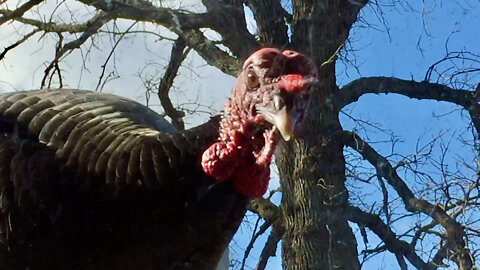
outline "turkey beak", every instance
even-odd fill
[[[273,117],[274,121],[270,122],[272,124],[276,126],[285,141],[289,141],[291,138],[293,134],[295,128],[296,122],[296,117],[293,117],[292,114],[288,111],[286,106],[284,106],[284,107],[276,112]]]
[[[257,106],[257,112],[264,116],[265,120],[275,126],[279,131],[281,135],[285,141],[289,141],[293,135],[295,127],[297,123],[298,117],[293,108],[289,108],[285,103],[285,99],[278,95],[275,95],[273,101],[273,108],[269,108],[261,106]]]

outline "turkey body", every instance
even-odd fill
[[[309,93],[314,89],[318,76],[313,60],[295,51],[264,47],[247,58],[233,88],[232,95],[225,105],[225,114],[195,128],[178,132],[155,112],[131,100],[107,94],[76,90],[45,90],[0,94],[0,269],[62,270],[89,269],[113,270],[132,269],[213,269],[237,229],[245,213],[249,197],[260,197],[266,192],[270,176],[270,165],[276,144],[282,138],[288,141],[302,123],[308,107]]]
[[[0,94],[0,269],[211,269],[226,247],[243,217],[248,199],[234,190],[229,182],[217,183],[203,172],[200,163],[202,151],[218,139],[219,118],[214,118],[200,126],[186,131],[178,132],[155,112],[133,101],[108,94],[76,90],[41,90]]]

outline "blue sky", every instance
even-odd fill
[[[357,67],[339,62],[337,66],[338,84],[342,86],[362,76],[392,76],[405,79],[422,80],[429,66],[446,55],[447,51],[467,51],[480,54],[480,1],[471,0],[425,1],[408,1],[410,6],[401,1],[392,6],[387,5],[380,7],[383,14],[372,4],[362,10],[361,19],[369,24],[357,23],[351,32],[349,47],[356,52],[347,54],[347,59],[354,61]],[[404,156],[415,153],[417,140],[425,144],[440,133],[446,140],[452,138],[452,154],[447,157],[453,167],[459,156],[472,160],[473,152],[458,142],[459,137],[472,140],[466,131],[469,119],[458,110],[456,106],[442,102],[413,100],[396,95],[367,95],[345,109],[345,115],[341,116],[342,124],[347,130],[356,130],[363,136],[373,141],[387,140],[394,136],[399,139],[394,152]],[[145,76],[161,70],[166,63],[170,52],[170,43],[158,41],[158,37],[149,35],[145,37],[132,35],[125,38],[116,51],[116,59],[107,63],[107,71],[119,76],[105,85],[104,91],[117,93],[139,101],[145,101],[144,86],[138,74]],[[234,83],[234,79],[205,64],[196,54],[192,53],[187,60],[171,94],[174,102],[190,109],[197,108],[192,103],[199,102],[205,106],[196,109],[204,112],[213,109],[218,112],[227,98]],[[40,49],[38,37],[8,54],[6,59],[0,63],[0,92],[39,88],[45,62],[52,59],[54,54],[54,43],[50,40],[43,40]],[[100,68],[114,42],[107,37],[96,42],[96,48],[87,57],[88,63],[83,68],[80,53],[76,52],[67,58],[63,67],[67,86],[93,90],[97,84]],[[399,269],[391,255],[381,255],[365,264],[364,269]],[[369,201],[379,200],[377,189],[374,185],[365,185],[349,180],[350,188],[369,194]],[[0,29],[0,48],[8,46],[19,38],[4,24]],[[380,132],[372,127],[365,131],[349,119],[346,114],[359,119],[376,123],[389,132]],[[240,247],[245,247],[251,234],[247,225],[243,225],[235,239]],[[140,24],[133,28],[153,30],[167,37],[174,37],[166,29],[148,24]],[[261,237],[246,264],[254,269],[263,241]],[[200,112],[187,118],[187,125],[192,126],[208,118],[208,114]],[[391,145],[387,143],[375,143],[375,148],[384,155],[391,155]],[[279,256],[270,260],[268,269],[280,269],[281,260]],[[233,245],[233,256],[241,259],[244,250]],[[408,227],[415,220],[406,220],[398,224],[399,231]],[[125,30],[132,22],[118,21],[118,27]],[[473,83],[480,83],[480,74],[467,78]],[[272,187],[278,186],[278,180],[273,176]],[[402,156],[392,156],[393,161],[398,161]],[[391,197],[395,196],[394,191],[389,190]],[[155,109],[158,102],[151,101]],[[14,24],[21,31],[28,31]],[[437,147],[434,154],[439,155]],[[426,170],[435,171],[427,166]],[[87,19],[83,16],[80,21]]]
[[[338,77],[339,85],[343,85],[361,76],[392,76],[404,79],[423,80],[428,69],[432,64],[445,56],[448,52],[467,51],[480,55],[480,44],[477,39],[480,35],[480,1],[409,1],[415,11],[405,10],[399,7],[383,8],[385,21],[389,31],[378,21],[374,6],[363,9],[362,16],[368,23],[375,23],[379,31],[369,27],[353,29],[351,35],[352,47],[360,50],[354,54],[359,65],[360,74],[347,66],[348,75],[341,72],[344,68],[341,64],[337,66],[340,73]],[[395,147],[395,154],[408,155],[416,152],[416,143],[425,144],[437,135],[442,134],[442,141],[451,145],[446,159],[449,167],[453,171],[460,156],[473,162],[473,151],[458,141],[462,139],[473,140],[467,129],[469,118],[459,110],[457,106],[443,102],[414,100],[396,95],[367,95],[344,110],[356,118],[377,123],[388,132],[383,134],[372,128],[362,136],[369,136],[372,141],[386,140],[393,134],[399,141]],[[395,258],[388,254],[377,258],[364,265],[364,269],[398,269]],[[400,222],[395,227],[399,234],[414,224],[416,219],[411,217]],[[384,155],[391,155],[391,143],[379,143],[374,146]],[[439,181],[443,177],[430,163],[421,169],[430,172],[434,179]],[[422,186],[416,184],[412,175],[407,173],[403,176],[414,190]],[[359,127],[345,117],[342,117],[342,124],[347,129],[354,129]],[[479,72],[468,77],[473,85],[480,82]],[[439,158],[441,149],[438,142],[433,152],[434,157]],[[472,172],[461,166],[460,170],[474,177]],[[368,199],[380,202],[374,192]],[[392,160],[397,161],[403,157],[393,155]],[[375,188],[362,186],[364,192]],[[358,181],[350,181],[349,185],[359,185]],[[394,198],[396,193],[390,189],[389,194]],[[447,82],[448,77],[439,79],[440,82]],[[432,77],[434,82],[438,78]]]
[[[349,49],[356,51],[347,55],[348,59],[357,66],[340,62],[337,65],[337,76],[339,87],[360,77],[379,76],[391,76],[404,79],[423,80],[428,69],[432,64],[441,59],[449,52],[458,51],[469,51],[480,55],[480,1],[408,1],[411,7],[403,7],[399,4],[390,7],[386,6],[380,7],[383,14],[379,15],[378,7],[371,5],[363,9],[361,14],[362,22],[357,23],[350,33]],[[381,132],[372,127],[364,131],[346,115],[341,116],[343,127],[348,130],[355,130],[372,141],[383,141],[395,136],[399,141],[395,146],[395,153],[406,156],[416,152],[417,140],[419,145],[428,143],[435,136],[443,134],[445,142],[450,141],[452,152],[446,157],[451,167],[455,166],[457,154],[467,159],[473,160],[473,154],[471,149],[458,142],[458,138],[473,139],[466,129],[470,119],[458,110],[457,106],[443,102],[414,100],[397,95],[365,95],[357,102],[344,109],[345,113],[359,119],[372,122],[383,128],[387,132]],[[399,269],[395,258],[386,253],[366,262],[362,269]],[[380,190],[374,185],[361,185],[357,182],[349,180],[350,188],[368,195],[369,202],[376,201],[381,204]],[[373,146],[383,155],[391,155],[392,147],[390,143],[377,143]],[[415,223],[416,219],[410,218],[397,223],[396,228],[400,233]],[[281,265],[280,252],[277,257],[270,260],[269,269],[280,269]],[[254,267],[258,259],[258,253],[252,252],[249,266]],[[249,242],[245,239],[252,233],[249,232],[236,239],[244,246]],[[369,233],[370,248],[375,247],[378,239]],[[468,77],[472,83],[480,83],[480,74],[476,73],[474,78]],[[406,178],[412,188],[416,188],[411,175],[407,173]],[[423,170],[430,170],[434,178],[440,177],[434,169],[427,166]],[[388,189],[391,199],[396,197],[395,191]],[[438,143],[433,155],[440,156]],[[398,161],[401,156],[392,156],[393,161]],[[260,242],[256,251],[260,252],[262,246]],[[359,248],[364,246],[359,237]],[[256,219],[249,219],[254,223]]]

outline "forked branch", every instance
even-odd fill
[[[265,269],[268,261],[270,257],[275,256],[276,251],[278,242],[280,241],[284,232],[284,226],[281,214],[280,208],[272,203],[270,200],[263,198],[256,198],[251,200],[248,209],[253,212],[257,214],[262,218],[265,219],[266,224],[271,224],[272,229],[264,246],[261,253],[258,264],[256,269],[261,270]]]
[[[59,62],[63,56],[72,51],[78,48],[88,40],[92,36],[97,33],[102,26],[108,22],[113,18],[109,13],[100,12],[87,22],[87,27],[83,33],[81,34],[79,38],[62,45],[62,38],[60,38],[56,51],[55,57],[52,61],[46,68],[44,72],[44,76],[42,80],[41,87],[45,86],[51,70],[55,67],[58,67]],[[61,33],[57,34],[62,37]]]
[[[472,269],[473,263],[471,254],[465,242],[465,232],[463,226],[450,216],[447,213],[441,206],[432,204],[425,200],[417,198],[401,177],[397,174],[396,170],[385,157],[381,155],[366,142],[360,138],[357,134],[344,131],[343,136],[344,144],[354,149],[365,159],[380,172],[390,186],[392,186],[403,202],[407,211],[415,213],[420,212],[430,217],[441,225],[442,225],[451,244],[451,248],[453,252],[452,258],[460,269]]]
[[[116,18],[121,18],[145,22],[151,22],[165,27],[185,40],[188,46],[196,50],[203,59],[210,65],[217,67],[224,73],[235,76],[239,74],[241,67],[242,60],[237,59],[245,57],[254,49],[258,46],[253,37],[248,32],[245,27],[239,28],[235,31],[231,31],[231,21],[236,22],[235,18],[230,18],[230,13],[223,13],[220,11],[231,8],[229,4],[218,3],[218,7],[203,13],[196,13],[152,6],[153,5],[142,5],[143,1],[137,1],[138,3],[119,1],[104,1],[80,0],[82,3],[93,6],[98,9],[107,12]],[[233,57],[216,46],[214,41],[207,39],[203,34],[201,28],[209,28],[216,31],[222,35],[222,41],[227,47],[232,48],[232,52],[238,57]]]
[[[427,270],[434,269],[436,268],[423,261],[421,257],[416,254],[414,246],[405,241],[399,240],[395,234],[388,225],[384,223],[378,215],[365,212],[358,208],[353,206],[347,206],[345,210],[346,217],[351,221],[365,227],[369,228],[373,232],[384,242],[387,249],[396,255],[401,255],[408,259],[408,261],[418,269]]]
[[[172,123],[177,129],[182,130],[184,129],[184,125],[183,118],[185,115],[185,113],[176,109],[172,103],[169,97],[169,92],[173,84],[174,80],[183,61],[187,55],[191,48],[184,49],[186,48],[185,40],[179,37],[174,43],[172,47],[171,53],[170,60],[167,66],[164,74],[159,84],[158,89],[158,96],[160,100],[162,106],[167,116],[168,116],[172,119]]]
[[[5,14],[1,17],[0,18],[0,25],[10,20],[23,16],[23,14],[29,10],[33,7],[41,3],[44,0],[30,0],[14,10],[14,11],[7,13],[9,14]]]

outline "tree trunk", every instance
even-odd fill
[[[301,136],[292,142],[280,144],[276,160],[281,175],[283,192],[282,207],[286,231],[283,237],[283,260],[285,269],[359,269],[359,265],[355,238],[342,212],[347,201],[348,194],[344,185],[345,179],[345,162],[343,154],[343,145],[338,135],[341,133],[338,115],[321,106],[315,106],[307,118],[307,125]],[[337,87],[329,83],[319,88],[328,87]],[[314,100],[318,101],[322,98],[317,94]]]
[[[361,7],[342,0],[333,1],[327,0],[307,1],[293,0],[292,42],[293,49],[301,51],[314,59],[318,68],[320,81],[312,96],[311,106],[300,134],[295,140],[287,143],[281,143],[277,152],[276,161],[280,172],[283,193],[282,204],[285,232],[283,239],[283,262],[285,269],[343,269],[354,270],[360,268],[355,237],[343,213],[344,207],[348,202],[348,193],[345,187],[345,160],[343,154],[343,143],[340,137],[341,129],[337,111],[329,104],[327,98],[338,91],[335,74],[335,55],[347,39],[349,31]]]

